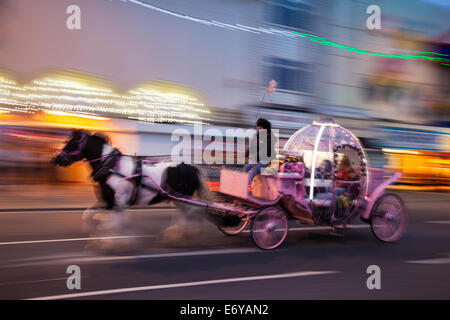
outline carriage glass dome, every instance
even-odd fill
[[[298,155],[303,157],[303,161],[306,169],[305,178],[305,184],[308,197],[311,200],[322,197],[325,197],[319,193],[331,193],[333,188],[345,188],[346,193],[352,186],[355,199],[367,195],[368,188],[367,181],[367,159],[363,148],[359,140],[348,130],[340,126],[331,118],[320,118],[310,125],[303,128],[294,133],[286,143],[283,149],[285,153]]]

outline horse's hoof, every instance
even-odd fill
[[[99,247],[99,245],[98,240],[89,240],[86,244],[84,248],[85,251],[98,251]]]
[[[165,229],[163,233],[162,234],[160,241],[162,245],[167,246],[178,246],[183,243],[184,238],[184,236],[183,238],[185,232],[184,227],[177,225],[172,225]]]
[[[136,250],[137,246],[136,241],[133,239],[127,238],[124,238],[120,239],[112,239],[102,240],[99,242],[98,251],[100,251],[104,253],[114,254],[115,253],[127,252],[131,250]]]
[[[94,221],[84,221],[83,219],[81,230],[82,228],[82,232],[85,233],[91,234],[95,233],[98,225],[99,224]]]

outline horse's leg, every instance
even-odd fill
[[[127,201],[122,201],[124,202],[116,202],[114,208],[111,212],[109,219],[110,224],[109,225],[111,229],[117,232],[121,232],[124,225],[128,225],[130,220],[128,215],[129,213],[125,210],[128,206]]]
[[[164,230],[162,239],[164,244],[185,245],[192,245],[201,242],[204,237],[208,232],[208,228],[205,216],[205,208],[174,200],[173,202],[178,211],[176,215],[173,219],[171,225]]]
[[[128,201],[132,191],[132,184],[127,185],[123,183],[115,185],[114,191],[115,191],[114,195],[115,203],[113,209],[108,214],[106,219],[102,224],[102,228],[105,235],[114,237],[121,236],[132,236],[128,238],[107,238],[99,241],[99,245],[100,249],[108,252],[134,249],[136,246],[136,239],[132,237],[133,233],[134,233],[129,226],[129,220],[128,213],[126,210],[128,206]],[[125,225],[128,228],[124,228]]]
[[[186,232],[188,221],[186,212],[188,209],[185,204],[175,200],[171,201],[178,210],[178,211],[171,219],[170,225],[162,231],[161,238],[162,244],[171,246],[172,245],[178,246],[182,244],[186,244]]]
[[[103,224],[104,229],[109,232],[115,233],[119,232],[123,222],[125,222],[127,217],[123,217],[126,215],[126,211],[125,211],[128,206],[128,202],[132,192],[134,186],[130,182],[122,180],[115,176],[111,176],[108,180],[108,184],[114,191],[114,203],[113,210],[110,211],[106,220]]]
[[[82,219],[82,231],[90,234],[95,231],[97,224],[97,223],[94,219],[94,218],[97,213],[102,213],[105,208],[104,206],[103,206],[99,203],[96,204],[88,208],[83,212]]]
[[[94,192],[97,199],[97,203],[84,211],[82,218],[82,230],[91,233],[95,232],[100,222],[105,220],[105,211],[111,210],[114,203],[114,190],[110,186],[105,183],[94,184]]]

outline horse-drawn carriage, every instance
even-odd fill
[[[370,224],[374,235],[383,242],[392,242],[398,240],[404,232],[406,227],[405,207],[401,199],[396,195],[385,192],[386,187],[399,178],[400,174],[396,173],[386,180],[384,170],[369,168],[365,151],[359,140],[348,130],[331,121],[326,122],[316,122],[297,131],[286,143],[281,153],[282,160],[275,163],[280,166],[275,174],[262,173],[254,178],[251,188],[248,188],[248,173],[222,169],[220,176],[220,193],[226,196],[226,201],[204,204],[212,215],[223,214],[224,222],[219,228],[228,235],[234,235],[244,231],[250,223],[253,240],[261,249],[274,249],[283,243],[288,233],[288,219],[296,219],[303,223],[310,223],[330,226],[334,232],[339,233],[358,217],[363,221]]]
[[[103,199],[108,204],[107,208],[120,212],[130,204],[151,204],[160,199],[172,199],[181,209],[184,204],[202,207],[225,234],[234,235],[244,231],[251,223],[251,234],[256,244],[262,249],[273,249],[284,243],[288,230],[288,219],[295,219],[301,222],[330,226],[335,234],[339,234],[357,217],[370,225],[375,236],[386,243],[398,240],[406,229],[406,212],[402,201],[397,195],[385,193],[385,188],[399,178],[400,174],[396,173],[386,180],[384,170],[369,168],[366,154],[359,140],[349,131],[331,121],[317,121],[297,131],[286,143],[281,153],[282,158],[272,162],[272,166],[254,178],[250,190],[248,184],[248,173],[226,169],[221,169],[220,186],[221,201],[210,202],[202,198],[193,198],[194,190],[201,191],[203,183],[197,168],[188,164],[162,163],[155,165],[144,165],[139,157],[124,156],[116,149],[109,145],[107,137],[78,130],[74,132],[64,148],[59,151],[52,162],[65,167],[84,158],[91,164],[94,179],[99,182]],[[92,220],[91,210],[87,210],[82,219]]]

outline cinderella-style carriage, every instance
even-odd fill
[[[386,188],[400,177],[401,173],[395,173],[385,180],[385,170],[369,167],[366,153],[359,139],[346,129],[329,119],[316,121],[294,133],[285,144],[278,160],[272,162],[270,166],[254,178],[250,188],[248,184],[248,173],[226,169],[221,169],[220,180],[220,193],[225,201],[205,203],[192,199],[181,199],[194,205],[204,206],[210,214],[220,218],[219,229],[230,236],[244,231],[250,224],[252,237],[257,246],[263,249],[274,249],[281,245],[287,236],[289,219],[295,219],[302,223],[308,223],[330,227],[334,234],[339,235],[357,218],[370,225],[374,235],[383,242],[392,242],[398,240],[405,231],[407,222],[404,204],[400,197],[391,193],[386,193]]]

